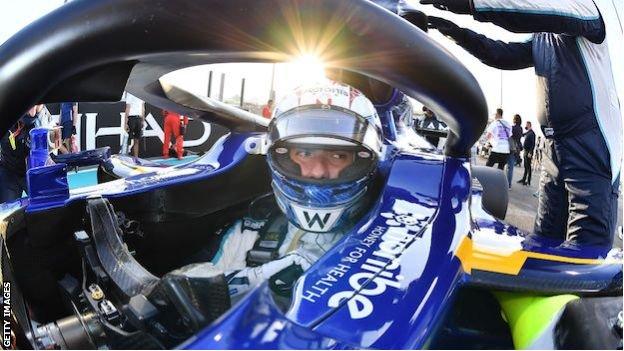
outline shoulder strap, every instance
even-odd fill
[[[256,267],[279,258],[279,249],[282,245],[288,232],[288,220],[282,213],[278,213],[270,218],[266,224],[259,230],[257,239],[252,249],[248,251],[246,260],[249,267]]]
[[[505,125],[503,124],[501,120],[498,120],[498,121],[503,128],[507,138],[510,138],[510,136]]]

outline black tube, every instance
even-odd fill
[[[450,130],[446,152],[452,156],[468,156],[470,148],[482,133],[487,121],[487,104],[477,81],[461,63],[419,29],[397,16],[370,2],[363,0],[262,0],[183,0],[155,2],[150,0],[110,0],[106,1],[74,1],[56,10],[27,27],[0,47],[0,109],[3,113],[0,122],[0,130],[6,130],[30,106],[38,102],[70,101],[119,100],[125,85],[119,84],[127,79],[127,89],[156,106],[207,119],[237,130],[251,129],[255,126],[188,109],[172,102],[165,97],[157,80],[164,74],[177,69],[194,65],[223,62],[274,62],[287,61],[308,51],[315,51],[330,67],[352,71],[374,78],[400,90],[428,106],[448,125]],[[108,70],[106,74],[97,75],[100,68]],[[129,77],[126,70],[133,67]]]

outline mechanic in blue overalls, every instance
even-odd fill
[[[591,245],[611,247],[617,223],[617,203],[622,151],[622,120],[616,85],[621,84],[615,80],[612,68],[617,63],[610,59],[610,48],[618,44],[620,25],[613,18],[613,11],[609,1],[575,0],[420,0],[424,4],[432,4],[437,8],[461,14],[471,14],[476,20],[493,23],[513,32],[534,33],[530,41],[507,43],[493,40],[441,18],[429,16],[429,28],[435,28],[486,64],[501,69],[514,70],[533,66],[538,77],[539,109],[537,116],[546,139],[540,185],[540,198],[535,227],[536,234],[565,240],[564,247]]]
[[[16,199],[21,197],[23,192],[27,192],[26,172],[27,170],[27,160],[30,150],[30,138],[29,134],[30,130],[36,127],[37,118],[36,107],[32,107],[26,114],[24,114],[12,128],[8,130],[0,140],[0,204]]]
[[[368,208],[374,189],[373,185],[382,148],[381,124],[374,107],[370,101],[357,90],[342,84],[329,83],[324,85],[300,88],[284,98],[276,107],[269,129],[267,159],[272,176],[273,193],[252,202],[246,217],[236,222],[226,230],[219,248],[212,261],[215,266],[225,272],[233,303],[256,285],[268,280],[273,292],[289,297],[295,280],[338,241],[342,236]]]
[[[441,18],[428,17],[429,27],[437,29],[486,64],[501,69],[519,69],[534,66],[538,78],[540,98],[538,118],[546,138],[540,183],[540,199],[535,227],[535,234],[564,240],[563,248],[579,249],[588,244],[611,248],[617,220],[617,202],[622,153],[622,118],[620,108],[624,86],[622,59],[622,28],[617,16],[617,10],[609,0],[420,0],[424,4],[431,4],[440,9],[462,14],[471,14],[476,20],[491,22],[513,32],[535,33],[528,42],[505,43],[493,40]],[[494,292],[509,325],[515,347],[519,349],[554,349],[556,342],[555,327],[567,303],[580,297],[573,295],[542,296],[530,293]],[[419,18],[414,13],[410,18]]]

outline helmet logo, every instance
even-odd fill
[[[300,226],[305,230],[317,232],[326,232],[332,230],[336,221],[337,221],[344,209],[339,209],[325,210],[305,208],[292,204],[293,211],[296,216]]]

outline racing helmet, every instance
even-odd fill
[[[354,223],[366,208],[368,202],[364,198],[377,171],[378,162],[382,156],[383,144],[380,120],[373,105],[360,91],[343,84],[330,82],[299,88],[286,96],[277,104],[269,128],[269,146],[267,158],[272,177],[272,185],[279,207],[292,224],[308,232],[334,232]]]

